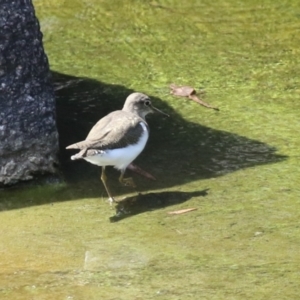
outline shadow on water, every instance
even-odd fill
[[[156,177],[156,181],[147,180],[129,171],[125,172],[134,178],[139,188],[136,192],[141,193],[150,190],[169,188],[198,180],[220,176],[237,170],[254,166],[282,161],[286,157],[276,153],[276,148],[261,142],[231,133],[210,128],[184,120],[181,115],[160,99],[150,95],[155,106],[169,114],[170,118],[159,115],[152,115],[147,119],[151,130],[150,138],[145,149],[135,162],[139,166]],[[52,71],[57,99],[57,124],[59,133],[60,151],[60,166],[63,178],[74,191],[73,195],[60,191],[54,200],[41,200],[37,203],[24,199],[10,207],[3,203],[5,209],[10,209],[53,202],[71,200],[89,197],[107,197],[102,184],[99,180],[100,168],[83,161],[71,161],[70,156],[77,151],[65,150],[65,146],[84,139],[91,128],[101,117],[114,110],[122,108],[125,98],[134,91],[119,85],[106,84],[89,78],[80,78],[63,74]],[[132,215],[158,208],[161,198],[166,197],[166,201],[174,195],[170,193],[148,194],[141,195],[119,205],[116,217],[120,219],[127,217],[126,211],[130,202]],[[129,191],[127,187],[120,187],[118,180],[119,173],[112,168],[108,168],[109,184],[115,195],[119,196]],[[187,193],[178,194],[179,198],[189,199],[198,192],[190,191]],[[148,198],[157,203],[157,207],[148,207]],[[203,108],[199,106],[199,113],[203,112]],[[162,202],[161,207],[166,206],[166,202]]]
[[[206,190],[190,192],[181,192],[177,191],[156,193],[141,194],[141,193],[136,196],[128,197],[123,200],[119,201],[115,208],[116,212],[115,216],[110,217],[110,222],[116,222],[129,217],[149,211],[155,210],[178,204],[183,203],[192,198],[201,196],[203,197],[207,195],[208,188]]]
[[[147,119],[151,130],[149,141],[144,151],[136,160],[137,164],[159,178],[151,188],[162,188],[176,185],[200,179],[215,177],[244,168],[265,164],[279,162],[287,157],[275,153],[277,149],[264,143],[231,133],[212,129],[183,119],[180,114],[175,111],[160,99],[150,95],[153,100],[155,106],[170,114],[170,118],[159,115],[152,115]],[[73,152],[64,148],[68,145],[84,139],[91,128],[101,117],[114,110],[122,108],[125,98],[134,91],[121,86],[105,84],[88,78],[78,78],[53,72],[57,98],[57,121],[60,138],[60,157],[63,173],[67,181],[72,182],[87,180],[85,179],[99,181],[99,168],[83,161],[71,161],[70,157]],[[200,107],[199,112],[203,111]]]

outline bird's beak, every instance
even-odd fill
[[[151,107],[153,111],[153,112],[157,112],[166,116],[169,117],[169,115],[165,113],[153,106],[151,106]]]

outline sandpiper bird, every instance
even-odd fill
[[[144,94],[135,92],[129,95],[126,100],[122,110],[113,111],[98,121],[91,130],[85,140],[66,147],[66,149],[79,149],[80,152],[70,157],[72,160],[83,159],[91,163],[102,167],[101,179],[108,195],[111,203],[115,201],[107,184],[107,178],[105,172],[105,166],[113,166],[121,171],[119,180],[123,185],[135,186],[132,178],[124,178],[124,174],[127,167],[143,150],[147,142],[149,135],[149,130],[148,125],[145,119],[146,115],[150,113],[157,112],[167,115],[158,109],[152,106],[150,98]]]

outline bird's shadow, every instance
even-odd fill
[[[116,212],[114,216],[110,217],[110,222],[117,222],[126,218],[146,212],[164,208],[170,206],[186,202],[190,199],[196,197],[203,197],[207,195],[208,188],[204,190],[191,192],[172,191],[170,192],[147,193],[145,194],[140,193],[136,196],[128,197],[118,202],[115,207]]]

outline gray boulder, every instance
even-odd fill
[[[43,49],[42,38],[38,21],[35,16],[34,8],[30,0],[0,0],[0,185],[9,185],[22,181],[32,179],[35,174],[48,173],[56,173],[58,146],[58,135],[55,120],[55,98],[51,78],[48,61]]]

